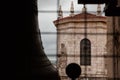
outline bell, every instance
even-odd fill
[[[25,34],[20,34],[21,36],[24,40],[24,41],[21,40],[23,47],[21,47],[21,54],[23,50],[24,52],[24,56],[26,56],[24,59],[22,55],[21,61],[22,60],[22,59],[26,61],[22,61],[26,65],[21,67],[24,68],[25,71],[22,73],[21,71],[21,74],[19,73],[17,74],[21,75],[25,74],[23,75],[27,76],[26,75],[33,78],[31,79],[34,80],[60,80],[60,77],[59,77],[57,69],[53,66],[45,54],[44,50],[43,49],[42,43],[40,35],[40,31],[38,25],[38,15],[37,4],[37,0],[29,0],[26,4],[26,23],[24,29],[20,32]],[[31,42],[31,32],[32,34],[32,45]],[[23,70],[24,69],[19,68],[20,69],[21,69],[22,72]],[[31,50],[32,50],[32,54],[31,55]],[[31,5],[32,2],[32,7]],[[23,63],[18,63],[21,64]],[[22,25],[21,27],[23,27]],[[25,30],[25,33],[24,31]],[[32,46],[32,49],[31,48]]]
[[[38,78],[40,80],[49,80],[47,79],[52,80],[58,80],[59,78],[57,70],[56,70],[48,59],[46,55],[45,54],[45,53],[43,49],[42,43],[40,35],[40,31],[38,27],[38,18],[37,14],[38,16],[37,12],[38,14],[37,7],[37,1],[35,0],[33,2],[33,12],[34,12],[33,16],[33,20],[32,24],[33,22],[32,29],[32,37],[33,41],[32,44],[33,42],[32,47],[33,51],[32,52],[32,75],[34,80]]]

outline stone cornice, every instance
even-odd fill
[[[73,16],[69,16],[59,19],[55,20],[54,23],[56,25],[70,22],[81,22],[85,21],[84,16],[85,18],[85,14],[83,13],[79,14],[77,14]],[[93,21],[96,22],[97,21],[101,21],[106,23],[107,20],[105,16],[97,16],[93,14],[88,13],[86,14],[87,20],[87,21],[91,21],[89,22]]]
[[[65,27],[63,28],[59,28],[56,30],[62,30],[75,29],[84,29],[84,27]],[[96,27],[87,27],[87,29],[105,29],[106,30],[108,28],[104,27],[98,26]]]
[[[69,20],[63,20],[54,22],[54,23],[56,26],[61,24],[70,23],[84,23],[85,20],[83,19],[76,20],[72,19],[67,19]],[[106,23],[106,19],[89,19],[88,18],[87,23],[91,22],[95,23],[93,22],[99,22]]]

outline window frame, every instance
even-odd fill
[[[89,39],[85,38],[81,40],[80,45],[80,65],[86,66],[90,66],[91,64],[91,41]]]

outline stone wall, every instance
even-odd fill
[[[92,22],[92,18],[90,22],[89,20],[87,23],[87,37],[91,42],[91,54],[92,56],[91,61],[91,65],[89,66],[87,66],[80,65],[80,46],[80,41],[85,38],[84,33],[84,25],[83,21],[79,21],[75,23],[71,22],[69,22],[62,24],[62,23],[57,26],[57,30],[59,34],[56,36],[58,36],[57,38],[58,42],[57,40],[58,51],[58,55],[60,55],[58,58],[58,62],[57,62],[59,73],[62,79],[63,80],[64,80],[62,76],[67,76],[65,72],[65,70],[66,66],[70,63],[74,63],[73,62],[78,64],[81,66],[82,70],[81,78],[82,77],[86,76],[83,74],[86,73],[87,75],[87,77],[106,77],[107,72],[105,68],[104,57],[103,57],[106,53],[106,38],[107,40],[106,33],[107,28],[106,26],[106,22],[100,21],[96,19],[96,21]],[[66,52],[67,56],[65,57],[61,54],[62,50],[60,45],[63,44],[64,44],[66,48]],[[66,58],[67,57],[68,58],[63,60],[63,58]],[[63,21],[64,23],[64,20]]]
[[[117,16],[113,17],[107,17],[108,32],[109,34],[107,38],[107,49],[108,53],[107,56],[111,56],[107,58],[106,61],[106,67],[108,71],[108,74],[109,78],[120,78],[120,44],[119,46],[120,42],[120,17],[115,17]]]

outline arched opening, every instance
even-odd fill
[[[91,65],[91,43],[89,39],[85,38],[81,40],[80,45],[80,65]]]

